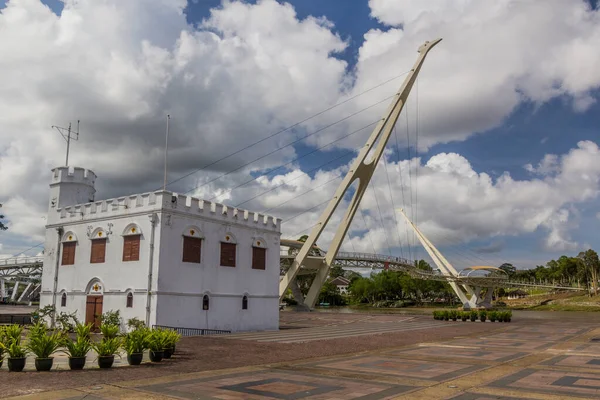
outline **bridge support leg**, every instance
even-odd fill
[[[1,300],[6,297],[6,293],[5,282],[3,279],[0,279],[0,300]]]
[[[33,285],[32,283],[28,283],[28,284],[24,290],[21,295],[18,299],[18,302],[21,302],[23,299],[25,297],[32,286]]]
[[[19,281],[15,281],[12,292],[10,300],[13,301],[15,300],[16,296],[20,283]]]

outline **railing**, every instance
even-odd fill
[[[176,331],[178,333],[182,336],[199,336],[210,335],[229,334],[232,332],[228,330],[201,329],[197,328],[171,327],[172,326],[153,325],[153,328],[167,329]]]
[[[29,315],[16,315],[4,314],[0,314],[0,324],[9,324],[28,325],[32,323],[31,320],[31,316]]]
[[[0,266],[17,266],[24,265],[39,264],[43,263],[44,257],[34,257],[28,256],[30,257],[16,257],[6,258],[0,259]]]

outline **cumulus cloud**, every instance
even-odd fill
[[[60,16],[37,0],[10,0],[0,12],[0,53],[7,56],[0,58],[0,199],[11,222],[10,237],[36,241],[43,233],[49,169],[63,163],[64,142],[49,126],[82,120],[80,140],[72,145],[71,164],[93,169],[98,175],[99,194],[104,198],[160,188],[166,113],[171,114],[170,179],[207,167],[168,188],[259,210],[269,209],[287,219],[308,208],[312,211],[283,224],[287,235],[303,230],[317,216],[347,165],[333,170],[303,171],[295,161],[297,149],[289,144],[340,119],[365,110],[304,142],[321,147],[378,119],[402,77],[374,90],[369,89],[411,67],[421,42],[440,36],[445,39],[431,54],[398,127],[415,132],[417,104],[419,111],[420,147],[464,138],[498,125],[522,102],[542,103],[558,96],[568,96],[576,110],[582,111],[595,101],[592,90],[600,85],[599,54],[594,47],[600,40],[599,12],[582,0],[542,2],[498,1],[492,5],[466,0],[451,3],[440,1],[405,2],[370,0],[372,15],[387,27],[366,32],[354,70],[337,56],[348,46],[328,19],[311,17],[300,20],[291,5],[267,0],[251,4],[228,0],[197,25],[187,24],[184,12],[186,0],[130,1],[67,0]],[[542,160],[537,167],[528,167],[536,179],[517,182],[506,174],[495,180],[476,170],[460,154],[437,154],[416,170],[421,160],[388,161],[395,199],[410,186],[418,189],[419,210],[412,215],[427,233],[457,237],[461,240],[554,229],[565,224],[562,218],[549,222],[567,204],[597,197],[597,179],[592,156],[598,150],[594,142],[582,142],[571,153]],[[373,183],[380,205],[369,190],[345,248],[376,251],[400,241],[404,230],[389,234],[394,216],[386,179],[380,166]],[[242,152],[236,152],[258,140],[367,90],[363,95]],[[356,148],[364,143],[363,132],[336,142],[331,147]],[[290,163],[284,168],[233,191],[229,190],[282,163]],[[281,203],[313,188],[298,202]],[[384,228],[379,217],[379,208],[384,212]],[[251,199],[265,189],[270,194]],[[329,230],[323,237],[324,244],[331,237]]]

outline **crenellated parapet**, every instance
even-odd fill
[[[68,223],[99,218],[113,218],[126,216],[143,212],[183,213],[192,216],[204,216],[209,219],[232,223],[260,229],[264,229],[279,232],[281,220],[272,216],[228,206],[220,203],[205,201],[201,199],[165,191],[158,191],[109,199],[59,208],[55,210],[59,217],[60,223]]]

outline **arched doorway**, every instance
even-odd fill
[[[103,304],[103,285],[100,281],[96,280],[91,282],[88,286],[86,301],[86,309],[85,324],[92,324],[94,330],[98,330],[101,324],[100,319],[102,314]]]

